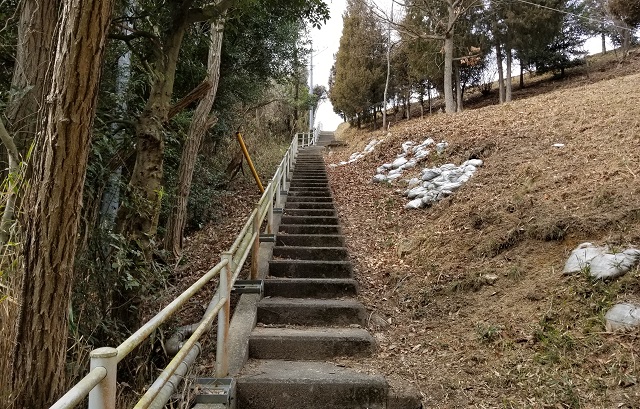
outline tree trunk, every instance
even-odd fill
[[[505,102],[511,102],[512,100],[512,49],[508,43],[505,48],[506,48],[506,77],[505,98]]]
[[[498,73],[499,95],[499,103],[501,104],[505,102],[505,89],[503,69],[502,48],[500,43],[498,39],[495,46],[496,48],[496,54]]]
[[[460,77],[460,69],[459,64],[456,64],[455,69],[455,82],[456,92],[457,112],[462,112],[463,110],[463,102],[462,89],[462,85]]]
[[[220,74],[221,49],[224,26],[224,20],[211,24],[211,41],[209,49],[207,79],[211,86],[196,108],[188,133],[183,150],[178,172],[179,178],[176,196],[176,202],[169,220],[165,240],[165,249],[171,251],[176,258],[181,255],[183,244],[182,240],[187,216],[187,206],[197,155],[202,141],[207,131],[213,125],[210,118],[210,114],[216,95]]]
[[[453,0],[447,0],[448,20],[448,30],[444,36],[444,50],[445,54],[444,69],[444,83],[445,105],[445,113],[453,113],[456,109],[453,94],[453,86],[452,82],[453,72],[454,35],[454,26],[456,18],[454,7]]]
[[[6,188],[7,192],[7,197],[4,205],[4,209],[0,223],[0,249],[9,241],[10,235],[10,229],[13,224],[18,185],[16,182],[19,180],[19,154],[13,139],[9,134],[5,127],[1,117],[0,118],[0,139],[5,146],[7,151],[8,161],[8,169],[7,184]]]
[[[520,84],[520,89],[522,89],[525,87],[524,80],[524,73],[523,62],[524,61],[520,60],[520,76],[519,74],[520,79],[519,86]]]
[[[35,0],[23,0],[18,28],[18,40],[16,52],[16,62],[12,80],[11,87],[16,92],[10,100],[6,110],[7,128],[13,138],[20,155],[25,155],[33,141],[38,123],[38,117],[45,95],[50,85],[49,67],[54,56],[56,23],[60,5],[60,0],[39,1]]]
[[[2,139],[7,151],[9,184],[7,192],[7,202],[2,213],[2,220],[0,224],[0,244],[5,244],[9,238],[9,228],[13,224],[15,207],[18,197],[16,180],[18,168],[21,159],[27,152],[35,134],[45,90],[49,84],[47,72],[52,59],[55,35],[56,21],[52,16],[57,16],[59,7],[59,0],[41,2],[34,0],[26,0],[21,3],[20,18],[18,26],[18,41],[16,49],[16,61],[11,86],[14,93],[9,102],[5,113],[7,120],[7,125]]]
[[[387,128],[387,112],[386,108],[388,96],[388,92],[390,77],[390,52],[391,44],[390,40],[391,36],[391,22],[393,19],[393,2],[391,5],[391,18],[388,25],[387,40],[387,48],[386,53],[387,65],[387,69],[382,108],[382,128],[385,129]]]
[[[445,105],[445,112],[450,113],[455,112],[455,106],[453,94],[453,86],[452,82],[453,70],[453,47],[454,45],[452,36],[445,38],[445,53],[444,76],[444,83]]]
[[[179,52],[187,25],[184,13],[178,13],[171,30],[155,62],[155,69],[149,97],[145,107],[136,123],[136,160],[128,188],[128,196],[127,204],[120,207],[117,219],[117,231],[125,236],[129,242],[136,243],[148,262],[151,258],[151,243],[157,231],[161,200],[163,192],[162,180],[163,176],[163,159],[164,149],[163,126],[167,119],[173,88]],[[128,311],[125,316],[129,316]]]
[[[31,181],[26,191],[21,218],[25,236],[18,316],[15,323],[17,329],[12,354],[4,355],[11,363],[12,373],[9,384],[0,389],[12,391],[11,405],[16,408],[36,408],[49,407],[60,395],[65,385],[65,363],[68,329],[68,313],[82,197],[100,76],[102,68],[105,40],[109,24],[112,5],[112,0],[65,0],[62,5],[58,30],[56,54],[51,73],[52,79],[43,121],[38,129]]]
[[[601,43],[602,53],[604,56],[607,52],[606,47],[606,36],[604,32],[604,30],[601,34]]]

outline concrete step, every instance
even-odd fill
[[[343,235],[316,235],[294,234],[276,234],[276,246],[300,246],[323,247],[343,247],[345,243]]]
[[[344,247],[315,247],[293,246],[275,246],[273,249],[273,258],[303,260],[315,260],[338,261],[346,261],[348,258],[348,250]]]
[[[381,375],[369,375],[330,363],[323,362],[267,360],[250,360],[245,366],[237,380],[237,408],[246,409],[384,409],[386,405],[388,386],[386,380]]]
[[[285,210],[292,209],[335,209],[334,203],[330,202],[290,202],[285,204]]]
[[[289,188],[289,191],[324,191],[331,192],[331,191],[328,186],[293,186]]]
[[[331,209],[285,209],[284,212],[285,215],[296,216],[336,216],[337,214],[335,210]]]
[[[291,196],[287,195],[287,203],[294,202],[316,202],[333,203],[333,198],[331,197],[326,197],[304,196],[299,196],[295,195]]]
[[[264,285],[264,296],[275,297],[304,298],[329,298],[352,297],[357,295],[357,283],[354,279],[346,278],[331,279],[323,278],[270,278],[263,281]]]
[[[289,234],[342,234],[342,228],[338,225],[313,225],[291,224],[288,225],[282,224],[279,227],[279,232]]]
[[[366,311],[363,305],[354,299],[319,299],[297,298],[285,298],[275,297],[273,298],[263,298],[257,305],[257,322],[265,324],[282,324],[308,326],[347,326],[353,324],[357,324],[363,327],[366,325]]]
[[[313,189],[308,190],[306,189],[301,189],[299,190],[295,189],[293,190],[289,190],[288,197],[301,196],[312,197],[332,197],[331,192],[327,189],[323,190]]]
[[[307,260],[271,260],[269,263],[269,275],[275,277],[302,278],[351,278],[353,275],[353,267],[351,262],[347,261],[329,261]]]
[[[375,349],[375,341],[368,331],[358,328],[326,328],[316,327],[299,329],[295,328],[281,328],[255,327],[251,334],[249,341],[249,354],[250,358],[265,359],[311,360],[320,360],[337,357],[356,357],[369,356]]]
[[[339,225],[339,220],[337,216],[303,216],[283,215],[281,219],[281,224],[292,224],[315,225]],[[292,198],[288,198],[289,201]]]

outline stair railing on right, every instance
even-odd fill
[[[250,254],[250,277],[255,280],[258,274],[258,254],[260,246],[260,229],[266,218],[266,234],[273,234],[274,225],[274,208],[280,208],[284,205],[282,195],[289,187],[290,177],[299,149],[315,144],[319,135],[316,129],[313,133],[302,133],[296,134],[269,184],[230,249],[221,255],[221,261],[213,267],[198,280],[116,348],[104,347],[94,349],[90,354],[90,372],[56,402],[50,409],[64,409],[73,408],[89,396],[88,409],[115,409],[116,403],[117,365],[174,314],[194,295],[217,276],[219,277],[218,287],[204,316],[194,331],[171,361],[134,407],[136,409],[162,406],[161,397],[171,395],[161,392],[173,385],[169,381],[179,367],[195,349],[199,351],[198,342],[202,335],[208,332],[217,316],[217,343],[215,376],[219,378],[228,376],[228,334],[230,319],[230,298],[231,290]]]

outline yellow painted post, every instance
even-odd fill
[[[236,132],[236,135],[244,155],[249,165],[251,171],[255,179],[261,193],[264,193],[264,188],[261,182],[258,174],[252,161],[247,149],[243,138],[240,132]]]

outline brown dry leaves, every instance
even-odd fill
[[[640,300],[640,273],[637,269],[616,283],[591,283],[583,277],[563,277],[560,273],[568,252],[582,241],[640,245],[640,73],[640,59],[636,53],[630,64],[607,71],[579,71],[572,81],[544,82],[515,93],[518,100],[510,104],[470,110],[454,115],[438,115],[391,126],[392,136],[362,160],[350,165],[327,169],[361,288],[361,299],[371,311],[370,326],[379,344],[379,355],[367,362],[344,362],[350,366],[381,370],[390,376],[414,384],[423,394],[426,407],[636,407],[640,399],[640,368],[636,363],[640,342],[637,332],[625,335],[603,334],[602,314],[616,300]],[[377,166],[394,159],[405,140],[422,141],[428,137],[451,144],[446,153],[423,166],[461,162],[474,156],[485,160],[485,164],[460,191],[425,211],[403,211],[406,201],[395,188],[370,182]],[[327,153],[327,164],[343,160],[383,132],[359,133],[347,129],[343,138],[352,146]],[[563,148],[552,147],[556,143],[566,144]]]

